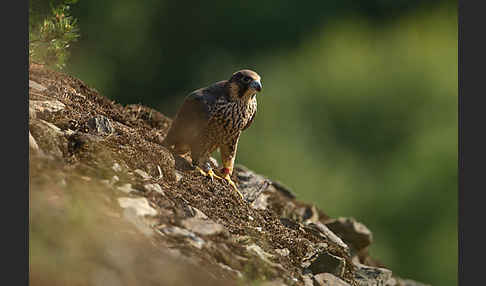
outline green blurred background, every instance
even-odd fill
[[[370,250],[372,255],[390,267],[398,275],[437,285],[457,285],[457,127],[458,62],[457,5],[455,1],[420,1],[411,0],[333,1],[190,1],[82,0],[72,7],[72,13],[79,21],[81,37],[71,48],[71,58],[66,70],[121,104],[139,103],[150,106],[172,117],[186,94],[195,89],[229,77],[236,69],[251,68],[261,74],[264,90],[259,97],[259,108],[255,123],[241,137],[237,162],[290,186],[301,200],[314,203],[329,215],[354,217],[372,229],[375,241]]]

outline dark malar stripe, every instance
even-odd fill
[[[238,95],[241,99],[242,98],[246,92],[248,88],[248,86],[239,85],[239,89],[237,90],[239,90]]]

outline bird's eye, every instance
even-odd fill
[[[245,83],[249,83],[251,81],[251,77],[245,76],[243,79],[243,80]]]

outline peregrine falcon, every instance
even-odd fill
[[[261,77],[254,71],[245,69],[233,73],[230,79],[217,82],[207,87],[196,90],[189,94],[178,111],[173,121],[167,136],[164,140],[163,145],[171,149],[175,153],[180,155],[190,153],[193,165],[202,175],[210,177],[212,181],[214,177],[225,180],[243,197],[230,177],[232,175],[238,142],[241,132],[249,127],[254,120],[257,108],[256,94],[262,90]],[[223,165],[222,172],[224,179],[214,173],[209,162],[209,156],[219,148]]]

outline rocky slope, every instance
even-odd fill
[[[139,105],[122,106],[102,96],[76,78],[31,64],[29,71],[30,213],[30,277],[32,285],[302,285],[423,285],[417,282],[396,277],[392,271],[369,256],[367,249],[372,242],[372,233],[362,224],[352,218],[331,218],[314,206],[298,201],[291,190],[282,184],[241,166],[235,169],[234,180],[245,197],[245,202],[224,182],[207,180],[192,169],[189,158],[174,156],[159,144],[166,134],[171,120],[153,109]]]

